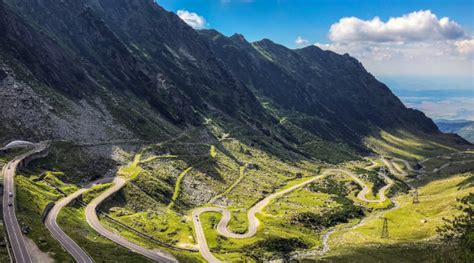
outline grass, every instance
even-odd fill
[[[16,192],[17,217],[21,226],[26,226],[31,230],[26,236],[34,241],[40,250],[50,255],[55,260],[59,262],[74,262],[70,255],[63,250],[59,242],[52,238],[49,232],[42,223],[42,214],[45,207],[48,203],[60,199],[62,196],[43,181],[33,182],[34,175],[28,177],[20,175],[15,176]]]
[[[436,137],[429,137],[425,135],[417,135],[404,131],[399,130],[390,132],[385,131],[381,131],[377,134],[370,136],[365,139],[366,144],[377,153],[384,155],[394,156],[411,160],[421,160],[430,157],[457,151],[458,149],[445,145],[439,143],[435,141]]]
[[[128,185],[106,204],[111,215],[117,220],[175,246],[191,248],[196,246],[192,225],[189,215],[191,209],[211,203],[228,208],[232,213],[232,219],[228,227],[233,231],[242,233],[247,230],[247,210],[257,202],[272,193],[302,182],[319,174],[327,166],[306,160],[291,160],[283,159],[268,153],[264,147],[260,148],[256,147],[250,142],[245,143],[237,140],[234,134],[228,134],[225,140],[199,143],[184,141],[170,145],[160,145],[149,147],[142,151],[139,159],[135,158],[122,172],[133,179]],[[301,188],[275,200],[256,216],[262,221],[255,237],[244,239],[228,239],[217,234],[215,227],[220,218],[218,213],[204,213],[201,219],[211,251],[221,260],[232,261],[257,262],[270,259],[274,255],[280,255],[288,249],[319,248],[321,244],[320,238],[325,229],[313,228],[294,221],[297,216],[304,213],[311,213],[323,219],[327,217],[334,218],[336,222],[353,208],[368,211],[389,207],[391,202],[363,204],[354,198],[360,189],[346,176],[340,176],[335,180],[340,184],[348,186],[348,193],[322,192],[315,192],[305,188]],[[410,160],[439,153],[444,153],[452,150],[409,134],[392,134],[376,139],[399,151],[397,157],[407,153]],[[146,242],[127,230],[104,220],[105,224],[137,242]],[[367,170],[360,177],[376,191],[381,185]],[[331,160],[351,155],[349,151],[342,155],[345,146],[341,146]],[[299,243],[303,247],[280,247],[286,241]],[[189,260],[202,260],[199,255],[192,253],[187,256]],[[367,163],[358,162],[351,168],[364,167]],[[284,120],[279,124],[287,127],[292,122]],[[208,161],[199,166],[195,165],[206,157]],[[159,159],[162,155],[174,156],[173,158]],[[418,153],[410,151],[420,147]],[[357,219],[349,219],[350,223],[355,223]],[[316,143],[313,148],[317,149],[320,145]],[[222,138],[218,133],[215,138]],[[307,143],[315,138],[308,138]],[[369,197],[378,198],[373,194]],[[408,142],[402,141],[406,137]]]
[[[64,173],[62,172],[47,171],[46,170],[45,175],[43,180],[50,185],[57,188],[63,192],[67,194],[70,194],[78,190],[78,189],[75,185],[67,184],[60,180],[58,177],[64,177]]]
[[[205,190],[212,189],[221,194],[219,200],[232,203],[229,208],[236,212],[230,228],[242,231],[247,229],[246,214],[247,209],[259,200],[278,189],[284,188],[309,179],[317,173],[312,172],[317,165],[310,163],[301,163],[296,165],[281,161],[256,148],[238,143],[234,139],[221,142],[227,153],[217,153],[217,146],[214,150],[216,154],[211,154],[213,146],[206,148],[212,159],[207,159],[202,165],[189,165],[189,160],[181,160],[180,152],[193,152],[201,156],[202,145],[196,145],[200,150],[192,150],[193,145],[187,144],[177,144],[170,148],[159,149],[155,147],[147,149],[158,155],[170,151],[177,157],[173,160],[150,161],[145,163],[132,161],[127,167],[135,168],[139,167],[144,170],[132,181],[134,186],[128,185],[111,200],[106,203],[110,213],[115,219],[147,234],[155,236],[166,243],[181,247],[192,248],[196,246],[193,234],[192,223],[189,217],[185,216],[194,205],[187,206],[189,198],[196,194],[194,188],[188,188],[191,182],[197,181],[207,186]],[[266,239],[261,237],[240,242],[239,240],[228,240],[223,243],[224,237],[217,237],[223,248],[224,258],[232,257],[236,260],[244,256],[246,251],[256,243]],[[263,231],[260,235],[277,238],[282,236],[286,238],[296,238],[302,234],[296,227],[290,231],[281,224],[277,225],[276,220],[274,226],[269,222],[269,231]],[[127,237],[135,235],[110,223],[111,227]],[[169,199],[163,198],[169,193],[156,194],[173,183]],[[319,240],[315,235],[308,243],[318,246]],[[190,253],[190,258],[201,260],[200,256],[195,253]],[[175,205],[171,207],[167,208],[170,198]],[[234,251],[235,243],[239,244],[238,251]],[[183,169],[180,173],[175,173],[176,168]],[[261,213],[257,217],[264,217],[267,213]],[[211,196],[204,204],[208,202],[216,196]],[[203,162],[202,158],[191,161]],[[250,168],[245,169],[243,163]],[[190,172],[194,176],[186,176]],[[141,165],[134,166],[134,162]],[[204,222],[207,215],[203,215]],[[151,185],[157,183],[156,187]]]
[[[262,244],[265,240],[285,239],[288,240],[295,238],[303,239],[310,246],[319,246],[319,235],[313,231],[299,227],[285,226],[278,222],[270,215],[264,213],[257,215],[260,221],[259,230],[256,235],[250,238],[242,239],[230,239],[219,235],[215,229],[216,225],[220,221],[221,215],[217,213],[205,213],[201,215],[201,220],[208,244],[211,250],[217,258],[227,262],[259,262],[267,260],[273,256],[276,251],[269,251],[267,247]],[[254,256],[259,253],[259,257]]]
[[[301,188],[294,191],[285,196],[280,197],[274,200],[259,213],[257,215],[260,221],[259,230],[254,237],[245,239],[228,239],[217,234],[214,228],[220,219],[220,214],[214,213],[205,213],[201,217],[209,247],[222,260],[233,262],[239,259],[251,262],[270,258],[276,254],[294,248],[288,247],[286,248],[279,245],[275,245],[283,251],[270,251],[267,249],[275,249],[273,245],[266,243],[269,240],[273,240],[278,244],[287,242],[283,240],[292,240],[297,239],[309,247],[318,247],[320,244],[320,232],[310,228],[303,227],[298,224],[291,223],[296,215],[305,212],[311,212],[323,215],[340,206],[337,201],[333,200],[332,196],[328,194],[310,191],[305,188]],[[229,227],[232,231],[242,233],[246,232],[248,224],[246,216],[247,209],[234,209],[232,212],[232,219],[229,223]],[[303,178],[293,181],[278,191],[285,189],[303,181],[308,180],[308,178]]]
[[[123,227],[104,217],[101,217],[101,223],[108,228],[112,229],[128,240],[130,240],[135,243],[143,247],[150,249],[157,249],[173,254],[177,258],[179,262],[187,262],[191,263],[196,262],[202,262],[202,258],[200,256],[198,252],[191,252],[180,250],[175,250],[163,247],[156,243],[145,238],[141,237],[137,235],[133,232],[128,229]]]
[[[105,258],[109,258],[111,262],[115,262],[118,258],[124,262],[149,262],[151,261],[138,254],[135,254],[126,249],[99,235],[86,223],[84,212],[84,208],[80,207],[71,206],[62,210],[59,216],[58,221],[65,232],[69,235],[97,261],[108,262]],[[136,213],[126,219],[128,217],[116,216],[122,211],[117,211],[111,216],[118,218],[121,222],[138,230],[142,230],[146,232],[144,226],[138,222],[137,218],[141,216],[145,217],[145,221],[149,222],[152,227],[151,232],[158,231],[158,227],[152,224],[164,219],[156,217],[156,214],[150,211],[147,213]],[[125,238],[132,240],[143,247],[152,248],[158,248],[163,249],[150,241],[141,237],[104,217],[100,216],[102,225],[103,224],[113,231],[118,233]],[[94,187],[83,195],[84,202],[88,202],[107,189],[112,184],[102,184]],[[182,252],[168,251],[174,253],[180,261],[189,262],[200,262],[195,260],[196,255],[188,256],[186,252]],[[171,222],[177,222],[179,217],[175,217]],[[181,231],[180,234],[185,234],[185,231]],[[110,259],[111,253],[114,257]],[[167,232],[168,237],[171,233]]]
[[[382,220],[379,218],[372,218],[368,220],[362,225],[354,229],[342,231],[334,234],[331,238],[331,245],[334,249],[332,255],[340,255],[352,249],[359,249],[363,247],[380,246],[398,246],[426,240],[436,240],[436,228],[444,223],[442,217],[452,217],[455,213],[456,199],[466,195],[473,190],[472,186],[461,189],[457,186],[465,180],[466,176],[455,175],[451,177],[433,181],[423,186],[419,189],[419,195],[420,203],[413,204],[411,195],[403,195],[396,198],[400,205],[400,208],[386,212],[383,216],[389,220],[389,239],[381,239],[381,232]],[[468,176],[474,176],[472,173]]]
[[[75,206],[70,206],[64,208],[60,213],[58,219],[58,223],[65,233],[68,235],[82,248],[93,258],[95,262],[118,262],[118,260],[122,262],[134,262],[138,263],[145,262],[153,262],[138,254],[131,252],[127,249],[120,246],[96,233],[86,222],[84,208]]]
[[[446,245],[427,241],[429,242],[421,242],[402,245],[369,246],[360,247],[353,246],[338,250],[338,254],[334,255],[330,255],[318,260],[312,259],[305,259],[298,261],[303,263],[316,262],[347,262],[349,257],[351,262],[377,263],[382,262],[394,263],[405,262],[424,262],[428,263],[437,262],[458,262],[453,259],[456,258],[456,251]]]
[[[215,158],[217,154],[216,147],[213,145],[211,145],[210,150],[210,156],[213,158]]]
[[[177,247],[186,248],[195,248],[195,242],[192,235],[192,229],[188,222],[188,218],[182,216],[171,211],[152,211],[133,213],[126,213],[122,210],[111,211],[110,215],[116,220],[142,232],[153,236],[166,243]]]
[[[192,166],[187,168],[182,172],[181,172],[177,178],[174,190],[171,201],[168,205],[168,208],[172,209],[175,203],[175,202],[179,196],[182,181],[188,172],[192,170],[193,168]]]
[[[160,159],[165,159],[170,158],[168,159],[173,159],[179,157],[176,155],[161,155],[159,156],[152,156],[142,160],[140,160],[140,164],[144,164],[155,161],[155,160]]]
[[[119,175],[131,180],[135,179],[138,175],[144,171],[139,165],[141,160],[141,154],[136,154],[133,161],[130,165],[122,167],[119,169],[118,174]]]
[[[0,246],[0,262],[10,262],[10,259],[7,248],[6,246]],[[0,240],[4,241],[6,237],[5,234],[5,230],[3,224],[1,224],[0,227]]]
[[[456,162],[456,166],[462,166],[457,162],[466,161],[467,166],[471,164],[471,167],[474,167],[474,166],[473,162],[467,162],[474,160],[474,154],[468,152],[464,152],[460,155],[456,154],[457,155],[453,155],[447,156],[443,158],[433,158],[426,161],[422,164],[424,165],[426,170],[430,172],[434,170],[432,169],[438,168],[447,163],[454,162]],[[444,168],[448,170],[450,169],[448,168]]]
[[[269,53],[264,49],[258,45],[253,43],[252,42],[252,47],[256,49],[260,54],[268,60],[272,62],[274,61],[274,60],[271,54]]]
[[[101,193],[107,190],[112,184],[113,183],[107,183],[105,184],[101,184],[95,185],[93,186],[82,194],[82,198],[83,202],[88,203],[90,202]]]
[[[231,262],[235,262],[240,260],[245,262],[246,261],[253,262],[250,258],[246,256],[242,253],[245,246],[253,243],[259,239],[254,237],[247,239],[229,239],[225,237],[219,235],[215,229],[217,225],[221,218],[221,213],[208,212],[201,215],[200,217],[208,245],[211,251],[215,256],[221,260],[225,260]]]
[[[239,166],[239,178],[233,183],[223,192],[222,193],[217,195],[211,199],[208,203],[211,204],[215,202],[217,200],[225,196],[229,193],[244,179],[245,175],[245,167],[241,166],[240,168]]]

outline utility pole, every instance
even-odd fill
[[[418,188],[416,187],[413,194],[413,204],[419,203],[419,197]]]
[[[382,218],[384,219],[382,228],[381,237],[383,239],[387,238],[389,237],[388,226],[388,219],[386,218]]]

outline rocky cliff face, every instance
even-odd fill
[[[405,108],[389,89],[368,73],[358,61],[347,55],[340,55],[313,47],[291,50],[267,40],[250,43],[241,35],[226,37],[213,30],[195,31],[176,16],[160,7],[153,0],[40,0],[5,0],[0,7],[0,72],[1,120],[5,127],[0,133],[1,140],[22,136],[40,139],[57,138],[85,141],[99,141],[119,139],[155,139],[172,136],[184,128],[201,125],[210,116],[221,121],[222,126],[229,128],[238,126],[246,134],[269,138],[285,149],[293,150],[304,141],[300,138],[303,133],[313,138],[350,145],[362,151],[361,138],[378,129],[410,129],[435,134],[440,133],[432,121],[419,112]],[[279,125],[284,116],[293,126]]]
[[[164,10],[152,1],[104,1],[30,1],[16,1],[6,1],[16,11],[34,22],[60,42],[87,71],[95,79],[102,79],[99,83],[107,88],[122,92],[129,91],[140,97],[144,98],[163,115],[171,121],[178,124],[189,123],[196,124],[201,122],[193,109],[203,110],[213,107],[232,115],[238,114],[237,109],[244,103],[254,104],[246,109],[253,109],[258,106],[252,94],[244,87],[237,85],[193,29],[180,20],[177,16]]]
[[[432,121],[427,118],[420,112],[408,109],[391,92],[385,85],[377,81],[371,74],[366,71],[360,62],[346,54],[341,55],[328,51],[324,51],[315,46],[310,46],[302,49],[292,50],[266,39],[253,43],[248,43],[240,34],[228,38],[213,30],[208,30],[201,32],[218,57],[227,65],[234,76],[244,82],[256,92],[272,100],[283,109],[302,116],[308,116],[301,125],[322,136],[328,138],[334,135],[343,137],[370,133],[372,128],[377,127],[384,129],[388,128],[403,127],[412,128],[434,133],[439,131]]]

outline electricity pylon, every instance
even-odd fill
[[[382,218],[384,219],[382,228],[381,237],[381,238],[385,239],[383,238],[387,238],[389,237],[388,226],[388,219],[386,218]]]
[[[418,188],[415,188],[413,195],[413,204],[419,203],[419,197]]]

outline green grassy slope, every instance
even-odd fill
[[[383,258],[395,261],[404,260],[408,262],[423,261],[430,261],[437,257],[441,257],[443,253],[447,253],[437,241],[436,228],[444,223],[442,218],[455,216],[455,208],[458,199],[466,195],[474,190],[473,186],[460,188],[461,184],[467,180],[472,180],[474,172],[464,174],[451,176],[443,179],[434,180],[419,188],[419,195],[420,203],[413,203],[411,195],[403,195],[396,198],[400,206],[383,214],[388,220],[389,238],[381,238],[382,219],[378,217],[369,219],[359,226],[353,229],[340,231],[332,235],[330,244],[333,249],[327,259],[346,258],[351,258],[356,262],[376,262]]]

